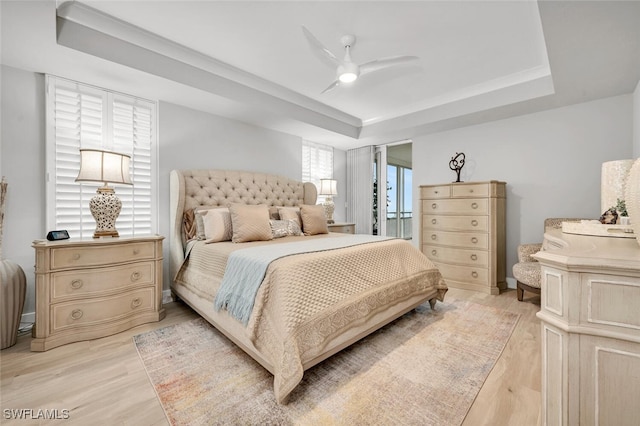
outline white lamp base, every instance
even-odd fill
[[[323,204],[326,220],[327,218],[327,223],[331,224],[335,223],[333,219],[333,215],[335,208],[334,204],[332,200],[332,197],[326,197],[325,201]]]
[[[115,227],[115,222],[121,211],[122,204],[112,187],[105,186],[98,188],[96,195],[90,201],[89,208],[96,222],[96,227],[93,238],[108,237],[119,237],[119,234]]]

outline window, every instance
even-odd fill
[[[131,155],[130,174],[134,185],[115,185],[115,192],[122,202],[122,209],[115,225],[121,236],[147,235],[157,232],[157,205],[156,188],[157,176],[156,103],[150,101],[78,83],[53,76],[46,76],[47,122],[46,134],[47,140],[46,158],[47,170],[47,229],[66,229],[71,237],[91,237],[95,229],[95,222],[89,210],[89,202],[100,184],[74,182],[80,167],[80,148],[102,149]]]
[[[315,184],[318,189],[320,186],[320,179],[333,178],[333,147],[306,141],[303,141],[302,148],[302,181],[307,182],[311,182]],[[318,195],[318,203],[324,202],[325,196]]]

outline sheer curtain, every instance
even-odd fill
[[[372,234],[373,220],[373,194],[374,164],[375,148],[372,146],[367,146],[347,151],[347,221],[355,223],[355,227],[356,233],[363,234]]]

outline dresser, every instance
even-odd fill
[[[542,425],[639,425],[640,418],[640,248],[635,239],[576,235],[563,233],[560,229],[546,232],[542,250],[534,256],[542,265],[541,308],[537,315],[541,322],[542,344]]]
[[[478,291],[490,294],[497,294],[506,287],[506,218],[505,214],[506,192],[506,182],[487,181],[485,182],[466,182],[436,185],[420,185],[421,213],[420,228],[420,246],[423,253],[436,264],[448,286],[452,287]]]
[[[36,300],[35,322],[31,351],[45,351],[67,343],[98,338],[117,333],[141,324],[161,320],[165,314],[162,304],[162,236],[149,236],[145,237],[53,241],[37,240],[31,245],[35,248]]]
[[[350,234],[355,234],[355,223],[335,223],[331,224],[327,224],[329,232],[343,233]]]

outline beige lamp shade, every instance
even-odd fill
[[[601,178],[601,213],[617,205],[617,199],[625,200],[625,186],[629,172],[634,162],[633,158],[624,160],[616,160],[602,163]]]
[[[91,149],[80,149],[81,159],[80,171],[76,181],[84,181],[110,183],[125,184],[132,184],[129,171],[130,167],[130,156],[128,155],[107,151]]]
[[[337,195],[337,181],[333,179],[320,179],[320,184],[319,195],[333,196]]]

